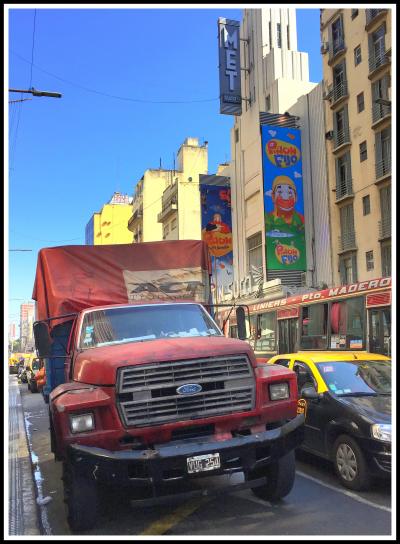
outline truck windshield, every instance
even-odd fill
[[[102,310],[94,310],[85,314],[80,335],[79,347],[83,349],[103,346],[120,343],[149,341],[161,338],[177,338],[203,336],[221,336],[222,333],[210,317],[200,305],[194,304],[165,304],[160,305],[138,306],[110,308]]]

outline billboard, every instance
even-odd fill
[[[211,257],[212,265],[212,284],[215,289],[232,284],[233,278],[232,226],[231,211],[231,193],[230,188],[225,186],[205,185],[200,185],[201,203],[201,216],[202,238],[206,243]]]
[[[262,149],[264,208],[266,243],[266,255],[267,269],[274,270],[288,270],[306,271],[306,258],[302,170],[301,137],[299,129],[266,125],[261,125]]]
[[[242,111],[241,82],[240,50],[240,22],[223,18],[218,18],[218,25],[219,66],[220,96],[220,114],[241,115]]]

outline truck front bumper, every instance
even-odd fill
[[[68,460],[79,474],[99,483],[110,484],[117,487],[147,488],[151,493],[151,498],[139,501],[143,503],[148,502],[152,504],[164,502],[162,497],[155,501],[155,497],[162,495],[162,488],[168,483],[178,483],[181,495],[184,485],[198,478],[243,472],[248,481],[244,484],[229,485],[232,491],[249,487],[255,487],[266,482],[266,478],[250,479],[249,474],[253,471],[277,461],[300,445],[303,439],[304,427],[304,415],[300,414],[278,428],[223,440],[218,440],[213,436],[182,440],[156,445],[151,449],[111,451],[100,448],[75,444],[68,446]],[[220,468],[198,473],[189,474],[187,468],[187,458],[219,452],[220,460]],[[192,496],[197,492],[187,492]],[[203,491],[197,494],[210,494]]]

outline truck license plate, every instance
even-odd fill
[[[187,458],[187,467],[188,473],[194,473],[213,470],[219,468],[220,468],[220,456],[218,452],[213,454],[209,454],[191,457]]]

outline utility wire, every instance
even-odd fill
[[[31,65],[30,80],[29,89],[33,88],[32,87],[32,82],[33,64],[34,52],[35,40],[35,36],[36,18],[36,14],[37,10],[35,8],[34,13],[33,33],[32,45],[31,60]]]
[[[32,66],[35,66],[36,69],[59,80],[86,91],[106,97],[125,101],[142,103],[159,104],[177,104],[196,103],[211,102],[219,100],[219,98],[202,99],[188,100],[148,100],[128,97],[124,97],[107,93],[86,87],[82,85],[70,81],[60,77],[50,72],[39,67],[32,63]],[[24,61],[30,63],[25,58],[10,49],[11,53],[19,58]]]
[[[39,238],[30,236],[24,233],[24,234],[18,232],[12,229],[8,229],[15,234],[26,237],[36,240],[48,243],[59,243],[71,241],[81,240],[82,238],[82,236],[78,238],[61,240],[46,240]]]

